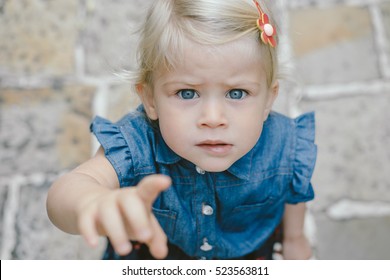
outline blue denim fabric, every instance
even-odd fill
[[[314,143],[314,113],[304,114],[294,120],[273,111],[264,124],[262,135],[254,148],[225,171],[216,173],[198,172],[195,165],[174,153],[165,143],[158,129],[153,128],[146,117],[141,105],[138,110],[127,115],[115,124],[97,116],[91,126],[91,130],[104,148],[106,156],[116,170],[121,187],[135,186],[145,176],[156,173],[171,176],[172,186],[158,197],[153,206],[153,212],[167,235],[170,243],[176,245],[188,255],[195,258],[218,259],[228,259],[243,256],[259,248],[272,234],[282,219],[285,203],[293,204],[308,201],[315,197],[310,181],[315,165],[317,149]],[[205,215],[203,209],[209,206],[213,209],[212,215]]]

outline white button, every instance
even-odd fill
[[[197,165],[196,168],[197,173],[201,174],[202,175],[206,174],[205,173],[205,171],[199,167]]]
[[[213,208],[211,206],[207,205],[202,205],[202,213],[207,216],[213,215]]]
[[[209,244],[208,245],[208,241],[206,237],[205,239],[204,237],[203,244],[200,248],[201,250],[206,252],[212,250],[213,248],[214,247]]]

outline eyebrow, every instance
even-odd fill
[[[178,84],[183,85],[196,86],[202,84],[200,83],[195,83],[187,81],[181,80],[177,81],[175,80],[171,80],[173,81],[168,81],[163,83],[162,86],[173,85]]]
[[[229,82],[224,82],[223,85],[229,87],[229,88],[233,88],[243,86],[261,86],[262,84],[263,83],[246,80],[245,81]],[[203,84],[201,81],[200,83],[182,80],[178,81],[172,80],[173,81],[168,81],[163,83],[162,86],[181,85],[187,85],[185,86],[195,87]]]

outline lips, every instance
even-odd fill
[[[201,142],[197,145],[228,145],[228,144],[222,141],[218,140],[207,140],[202,142]]]
[[[233,145],[219,140],[205,140],[207,141],[200,142],[200,143],[195,146],[197,146],[209,153],[217,155],[223,155],[228,153],[231,149]]]

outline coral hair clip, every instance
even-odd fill
[[[261,39],[264,43],[265,44],[270,44],[270,46],[275,47],[276,47],[277,43],[274,37],[276,34],[276,28],[272,25],[270,24],[268,15],[267,14],[263,12],[260,5],[257,0],[253,0],[253,1],[256,6],[259,13],[259,18],[256,22],[258,27],[261,32]]]

